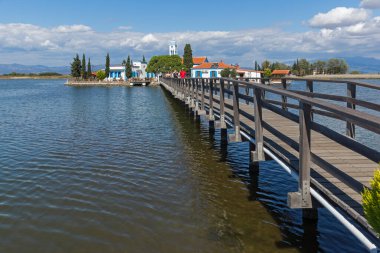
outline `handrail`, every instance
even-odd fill
[[[380,134],[380,118],[367,113],[358,111],[338,105],[332,104],[322,100],[309,97],[297,94],[293,92],[278,88],[264,85],[259,83],[251,83],[244,81],[236,81],[242,84],[244,84],[251,87],[256,88],[273,93],[291,98],[310,105],[315,106],[320,108],[334,113],[338,113],[346,119],[352,122],[373,132]],[[221,78],[220,80],[231,81],[232,79]]]

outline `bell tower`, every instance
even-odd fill
[[[174,55],[178,55],[178,53],[176,41],[172,40],[174,41],[170,41],[169,46],[169,54],[170,56]]]

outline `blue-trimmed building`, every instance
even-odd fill
[[[132,63],[132,78],[142,78],[140,79],[149,78],[154,78],[156,74],[152,73],[148,73],[146,72],[147,64],[146,62],[134,61]],[[110,81],[115,80],[122,80],[126,81],[127,80],[125,70],[125,66],[111,66],[110,69],[109,75],[107,79],[108,80]]]

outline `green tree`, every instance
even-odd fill
[[[263,75],[264,73],[264,77],[269,78],[272,74],[272,72],[270,68],[265,68],[264,71]]]
[[[82,79],[87,79],[86,64],[85,54],[83,54],[82,60],[81,65],[82,63],[81,68],[81,75]]]
[[[129,78],[133,77],[132,76],[132,66],[130,57],[129,54],[125,65],[125,67],[126,77]]]
[[[102,81],[103,80],[107,77],[106,73],[104,72],[106,71],[100,70],[98,71],[97,71],[96,75],[97,79]]]
[[[291,69],[290,66],[287,65],[283,63],[278,62],[274,62],[271,67],[272,72],[274,70],[289,70]]]
[[[266,69],[271,67],[271,65],[270,61],[266,60],[264,60],[261,65],[261,68],[265,70]]]
[[[179,72],[184,67],[182,63],[182,59],[177,55],[173,55],[171,56],[167,55],[163,55],[161,56],[153,56],[150,60],[147,67],[146,71],[152,73],[170,73],[174,71],[178,71]]]
[[[333,59],[329,59],[327,63],[327,72],[330,74],[343,74],[347,73],[348,69],[348,66],[345,60],[343,59],[331,58]]]
[[[107,78],[109,76],[110,68],[110,58],[109,53],[107,53],[106,57],[105,70],[105,74]]]
[[[190,71],[194,64],[193,61],[192,51],[191,46],[190,44],[186,44],[184,48],[183,63],[185,67],[185,71],[188,72]]]
[[[315,62],[312,65],[312,69],[318,74],[322,74],[326,72],[326,62],[324,61],[319,60]]]
[[[298,60],[297,58],[298,74],[301,76],[307,75],[311,74],[311,66],[309,62],[305,59],[302,59]]]
[[[80,62],[79,56],[77,53],[75,58],[74,58],[72,63],[71,64],[71,76],[78,80],[78,79],[81,75],[81,60]]]
[[[142,63],[146,63],[146,60],[144,54],[143,56]]]
[[[90,78],[91,80],[92,76],[92,72],[90,58],[88,59],[87,74],[87,78]]]
[[[375,172],[373,180],[371,180],[370,185],[371,185],[371,189],[369,189],[365,188],[362,194],[363,200],[363,207],[365,216],[369,223],[378,234],[380,234],[380,170],[375,171]]]
[[[220,74],[222,76],[220,77],[229,78],[236,78],[237,74],[236,69],[226,68],[222,70]]]
[[[256,60],[254,64],[255,66],[255,71],[256,71],[260,70],[258,68],[258,64]]]

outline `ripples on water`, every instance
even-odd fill
[[[226,145],[220,141],[219,132],[210,135],[206,122],[197,123],[184,112],[184,107],[159,88],[79,88],[65,87],[62,80],[24,80],[16,81],[0,80],[0,252],[209,252],[361,252],[364,248],[325,210],[320,207],[318,223],[303,221],[300,210],[291,210],[286,205],[287,192],[297,190],[297,184],[273,161],[261,162],[259,170],[249,169],[248,143]]]

